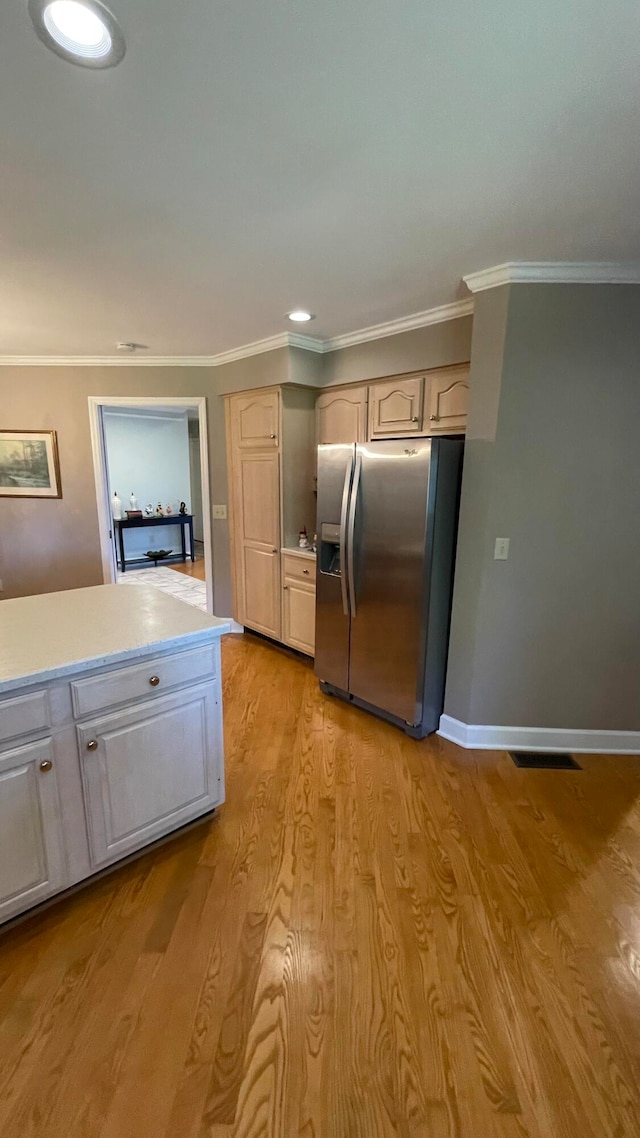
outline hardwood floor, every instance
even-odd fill
[[[518,771],[505,753],[465,752],[435,737],[421,743],[342,703],[320,696],[310,666],[256,639],[229,636],[224,644],[228,802],[217,817],[0,937],[0,1131],[4,1138],[499,1138],[636,1138],[640,1131],[640,759],[584,756],[579,772]]]
[[[176,571],[195,578],[202,581],[206,581],[205,572],[205,564],[204,557],[200,554],[196,553],[196,559],[194,563],[188,560],[184,563],[180,562],[174,562],[169,566]]]

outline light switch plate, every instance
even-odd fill
[[[496,538],[494,552],[494,560],[507,560],[509,556],[509,552],[510,538]]]
[[[212,515],[214,520],[227,520],[227,507],[225,503],[221,505],[213,505],[212,510]]]

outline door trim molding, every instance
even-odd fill
[[[640,754],[640,731],[604,731],[585,729],[573,729],[467,724],[444,713],[440,719],[438,735],[466,749],[547,751],[566,753],[627,754]]]
[[[199,425],[205,577],[207,612],[213,615],[213,560],[210,479],[208,446],[207,397],[149,397],[88,396],[88,406],[101,556],[104,584],[114,584],[116,579],[111,539],[109,535],[112,528],[111,507],[108,491],[102,417],[105,407],[132,408],[148,407],[152,408],[197,409]]]

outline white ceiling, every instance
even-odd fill
[[[45,49],[33,33],[24,0],[2,0],[0,7],[0,354],[115,354],[116,340],[140,340],[155,355],[208,355],[285,331],[284,312],[296,305],[307,305],[318,317],[302,330],[323,339],[452,301],[465,294],[461,275],[506,261],[637,260],[640,255],[640,6],[636,0],[540,0],[527,4],[497,0],[108,0],[125,31],[128,55],[116,69],[94,72],[70,65]]]

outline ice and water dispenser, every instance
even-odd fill
[[[320,572],[337,577],[341,577],[340,538],[340,525],[333,523],[322,523],[320,534],[319,564]]]

